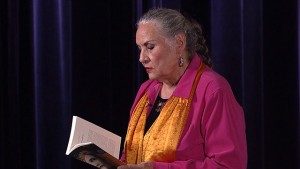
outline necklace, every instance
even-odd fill
[[[164,106],[167,100],[168,99],[163,99],[159,97],[157,99],[157,104],[155,110],[156,112],[160,112]]]

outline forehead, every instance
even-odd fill
[[[137,44],[143,43],[147,41],[158,40],[163,37],[162,36],[161,33],[160,33],[157,25],[153,23],[140,23],[136,32],[136,40]]]

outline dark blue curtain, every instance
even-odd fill
[[[299,8],[297,8],[297,1],[283,1],[237,0],[225,1],[213,0],[211,3],[211,49],[214,60],[216,70],[228,79],[238,100],[244,108],[245,112],[247,128],[248,153],[249,157],[248,168],[299,168],[299,79],[297,74],[299,74],[299,56],[297,48],[297,41],[299,19],[297,15]]]
[[[11,1],[1,1],[1,77],[1,168],[70,168],[70,162],[67,162],[64,154],[69,131],[69,127],[71,112],[71,48],[71,5],[69,1],[53,1],[49,2],[34,0],[29,3],[15,0]]]
[[[248,155],[248,169],[294,169],[299,168],[300,148],[299,144],[300,134],[299,88],[300,74],[300,32],[300,0],[283,1],[259,0],[231,0],[227,1],[215,0],[159,0],[133,1],[129,2],[104,0],[95,2],[62,0],[50,1],[33,0],[29,1],[13,0],[0,0],[0,164],[0,168],[75,169],[91,167],[65,155],[71,124],[71,115],[78,115],[120,135],[124,138],[127,126],[128,113],[138,87],[147,77],[139,63],[135,45],[135,24],[138,17],[144,12],[153,7],[166,7],[178,9],[192,16],[202,23],[214,64],[214,69],[228,79],[239,103],[244,107],[247,127]]]
[[[71,79],[72,75],[71,68],[72,61],[71,54],[71,2],[67,0],[48,1],[32,0],[32,48],[33,76],[34,108],[35,148],[36,168],[66,168],[70,167],[70,164],[66,162],[64,153],[66,148],[67,137],[70,127],[65,124],[70,124],[71,108],[72,99],[71,98]],[[53,162],[49,163],[49,158],[50,156]]]
[[[15,0],[10,1],[0,1],[0,18],[0,66],[0,92],[1,96],[0,103],[0,111],[1,115],[0,122],[0,168],[22,168],[26,167],[30,168],[34,168],[36,160],[35,145],[35,133],[34,116],[34,94],[32,81],[33,77],[31,75],[33,70],[32,61],[29,56],[30,55],[31,41],[30,36],[31,32],[30,25],[30,6],[22,2]],[[24,8],[20,8],[20,6],[24,6]],[[29,24],[22,24],[28,22]]]

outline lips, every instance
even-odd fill
[[[151,72],[152,68],[149,67],[145,67],[147,73]]]

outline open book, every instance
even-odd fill
[[[66,152],[66,155],[70,155],[75,158],[84,162],[102,169],[116,169],[118,166],[126,164],[119,160],[120,151],[121,137],[102,128],[96,125],[77,116],[73,116],[72,122],[72,126],[68,144]]]

